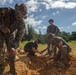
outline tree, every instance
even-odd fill
[[[25,25],[25,30],[24,35],[22,39],[22,41],[26,41],[28,38],[27,29]]]
[[[68,33],[64,31],[62,32],[60,32],[59,36],[63,38],[64,40],[69,41],[70,41],[71,36],[69,32]]]
[[[37,39],[38,36],[36,32],[32,26],[33,25],[28,25],[27,30],[28,28],[28,34],[27,38],[28,36],[28,41]]]
[[[32,26],[30,25],[28,25],[27,29],[28,27],[28,40],[31,40],[32,38]]]
[[[76,40],[76,32],[72,32],[71,37],[72,40]]]

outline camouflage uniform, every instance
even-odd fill
[[[60,49],[59,50],[56,55],[56,59],[55,57],[56,60],[61,59],[68,59],[69,52],[71,51],[71,48],[65,40],[60,37],[54,37],[54,41],[52,42],[52,46],[54,46],[56,50],[56,47]],[[50,40],[51,37],[53,37],[49,35],[48,39]],[[62,41],[62,47],[59,46],[59,45]]]
[[[32,42],[31,41],[27,43],[24,47],[24,51],[27,52],[28,52],[28,56],[35,56],[35,52],[39,53],[43,53],[39,51],[38,50],[38,44],[42,42],[42,41],[39,37],[38,39]]]
[[[57,35],[58,35],[60,31],[58,27],[54,25],[49,25],[47,29],[47,34],[51,33]]]
[[[35,54],[36,53],[32,51],[32,47],[34,47],[36,50],[38,48],[38,44],[37,46],[36,42],[28,42],[24,47],[24,51],[29,53],[27,54],[30,56],[34,56]]]
[[[58,47],[61,51],[60,52],[58,51],[59,52],[58,55],[60,58],[61,59],[68,59],[68,55],[71,50],[71,48],[65,40],[60,37],[55,37],[55,44],[54,45]],[[59,47],[59,43],[62,42],[62,45],[63,43],[61,50]]]
[[[54,25],[49,25],[47,29],[47,35],[51,33],[55,35],[56,37],[58,35],[60,31],[58,27]],[[47,38],[48,48],[48,53],[50,54],[51,49],[50,48],[50,43],[48,39]]]
[[[6,44],[7,48],[7,49],[10,53],[11,48],[13,48],[14,46],[15,49],[19,47],[19,44],[23,36],[25,29],[25,24],[23,20],[24,19],[18,19],[17,21],[16,17],[15,10],[11,8],[0,8],[0,65],[3,65],[4,59],[4,51],[5,53],[4,46],[4,42]],[[10,70],[12,70],[12,66],[14,66],[10,63],[14,63],[14,61],[15,60],[11,59],[15,57],[11,57],[14,55],[11,55],[7,58],[9,58],[10,64],[9,64],[10,66]],[[1,27],[7,27],[10,31],[10,33],[4,33],[1,31]],[[14,35],[14,31],[16,31],[15,37]]]

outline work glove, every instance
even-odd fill
[[[6,26],[1,26],[0,29],[3,33],[10,33],[10,32],[9,28],[5,27]]]
[[[7,51],[7,56],[10,57],[8,56],[13,57],[16,55],[16,52],[15,48],[11,48],[11,50]]]
[[[39,52],[41,54],[44,52],[41,52],[43,51]]]

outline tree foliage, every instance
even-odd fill
[[[37,38],[41,38],[43,41],[43,43],[47,42],[47,37],[46,33],[44,34],[43,35],[40,29],[38,34],[37,32],[36,32],[32,26],[33,25],[27,25],[26,30],[25,28],[25,33],[23,38],[23,42],[25,40],[31,41],[29,40],[36,40]],[[68,33],[70,32],[61,31],[63,32],[60,32],[59,36],[61,37],[68,42],[68,41],[75,40],[76,40],[76,32]]]
[[[76,40],[76,32],[72,32],[71,36],[71,40]]]
[[[71,37],[70,33],[68,31],[68,33],[64,31],[62,32],[60,32],[59,36],[63,38],[64,40],[69,41]]]
[[[27,27],[25,29],[24,38],[23,36],[23,41],[26,40],[30,41],[31,40],[35,40],[38,36],[38,35],[32,26],[33,25],[27,25]]]

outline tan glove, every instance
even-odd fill
[[[41,52],[43,51],[39,52],[41,54],[44,52]]]
[[[16,55],[16,51],[15,48],[11,48],[11,50],[9,51],[7,51],[7,56],[9,57],[10,56],[11,57]]]
[[[4,33],[10,33],[10,32],[9,28],[8,28],[4,26],[2,26],[1,28],[0,26],[0,30]]]

